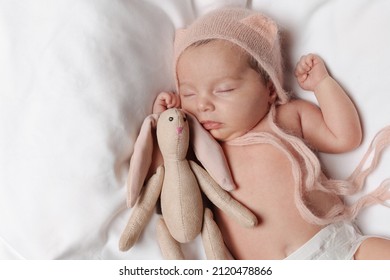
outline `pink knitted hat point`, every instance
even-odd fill
[[[174,45],[174,62],[175,78],[177,83],[177,76],[176,69],[178,60],[181,54],[191,45],[199,41],[214,39],[219,39],[226,40],[239,46],[256,59],[260,65],[267,73],[274,84],[278,97],[276,103],[281,104],[288,102],[288,96],[283,87],[283,72],[282,59],[278,29],[275,22],[261,13],[246,9],[240,8],[224,8],[215,10],[198,18],[187,28],[177,30]]]

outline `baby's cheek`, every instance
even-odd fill
[[[195,115],[196,111],[195,109],[195,105],[193,101],[192,103],[187,101],[186,101],[182,99],[181,100],[181,107],[183,110],[192,114]]]

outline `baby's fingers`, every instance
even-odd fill
[[[298,77],[307,73],[308,71],[306,66],[305,65],[297,64],[296,68],[295,69],[295,76]]]
[[[298,63],[297,62],[295,73],[297,75],[301,75],[308,72],[312,69],[313,63],[312,58],[308,55],[304,56],[302,56]]]
[[[315,55],[313,54],[307,54],[309,55],[305,55],[304,58],[304,62],[307,66],[308,67],[311,69],[314,65],[314,63]]]
[[[306,65],[307,64],[302,63],[298,63],[295,70],[295,76],[299,79],[303,78],[306,79],[309,71],[310,71],[311,68]]]
[[[178,95],[173,93],[169,93],[165,100],[166,100],[167,108],[176,108],[180,107],[180,99]]]
[[[179,108],[180,106],[180,99],[178,95],[172,92],[164,92],[159,95],[159,96],[163,104],[166,109],[175,108]]]
[[[301,74],[303,75],[299,75],[296,77],[299,83],[301,83],[305,82],[308,77],[308,74]]]

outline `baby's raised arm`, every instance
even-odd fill
[[[313,54],[309,54],[302,57],[296,66],[295,75],[300,86],[305,90],[314,92],[319,104],[320,110],[316,109],[312,106],[302,106],[300,114],[303,136],[313,144],[321,151],[335,153],[347,151],[355,148],[361,143],[362,134],[360,120],[356,108],[346,93],[342,88],[329,74],[323,61],[319,56]]]

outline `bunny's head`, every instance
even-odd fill
[[[170,109],[163,112],[159,117],[157,124],[157,139],[159,147],[164,159],[175,159],[180,160],[185,159],[188,150],[189,142],[189,127],[186,115],[182,110],[176,109]]]
[[[159,115],[155,114],[150,115],[144,120],[138,137],[134,146],[134,152],[131,160],[127,183],[128,189],[128,197],[127,202],[129,207],[134,206],[144,182],[152,161],[153,149],[153,133],[156,128],[157,133],[158,144],[164,160],[170,159],[177,160],[185,160],[190,140],[197,158],[215,181],[224,189],[228,191],[233,190],[235,187],[227,162],[221,147],[213,137],[208,132],[204,130],[195,117],[186,114],[180,109],[173,108],[165,111]]]

